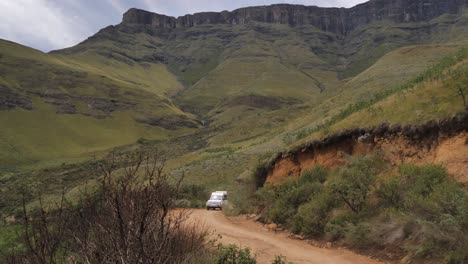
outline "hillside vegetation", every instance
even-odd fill
[[[9,170],[23,166],[30,166],[38,163],[63,162],[70,160],[88,158],[98,152],[108,150],[119,145],[134,144],[139,138],[158,139],[165,139],[171,136],[183,133],[197,127],[196,121],[192,121],[192,115],[185,113],[176,107],[164,94],[180,86],[175,78],[166,70],[165,66],[159,64],[135,67],[122,67],[118,62],[89,60],[85,63],[77,59],[50,55],[6,41],[0,41],[0,92],[2,96],[2,107],[0,117],[3,127],[0,133],[0,158],[2,162],[0,169]]]
[[[334,170],[317,167],[303,172],[297,181],[292,180],[282,185],[269,185],[259,190],[256,195],[267,221],[271,221],[284,226],[297,233],[347,246],[373,254],[377,254],[381,258],[392,260],[404,259],[404,263],[464,263],[467,259],[467,224],[465,215],[468,209],[468,197],[463,187],[449,178],[446,171],[443,167],[432,165],[419,167],[412,165],[401,165],[396,173],[388,171],[388,163],[377,156],[353,159],[346,167]],[[381,177],[386,174],[395,174],[388,177]]]
[[[360,24],[347,33],[320,28],[312,24],[295,24],[254,21],[243,23],[203,23],[189,27],[163,28],[155,24],[130,22],[132,15],[159,19],[159,15],[140,10],[129,10],[120,25],[107,27],[77,46],[47,54],[4,40],[0,41],[0,193],[3,197],[0,212],[8,214],[17,207],[19,199],[16,187],[27,185],[51,198],[59,197],[62,187],[75,199],[80,186],[96,184],[96,176],[88,172],[98,160],[114,148],[124,152],[142,148],[155,148],[164,153],[170,176],[186,175],[187,200],[200,200],[211,189],[235,190],[236,182],[241,182],[262,162],[282,151],[348,128],[375,126],[385,121],[394,124],[421,124],[431,120],[448,117],[464,110],[465,106],[459,91],[466,79],[467,60],[466,47],[468,15],[462,5],[459,11],[413,21],[375,20]],[[260,8],[280,11],[287,5]],[[199,205],[200,201],[189,201]]]

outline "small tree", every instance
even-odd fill
[[[31,263],[44,264],[67,263],[149,263],[186,263],[206,249],[208,232],[203,227],[187,224],[190,211],[175,209],[176,201],[179,197],[183,176],[177,179],[170,178],[163,172],[164,162],[162,156],[149,152],[138,152],[129,154],[111,153],[94,171],[100,178],[99,188],[93,192],[85,191],[77,206],[66,203],[64,191],[60,203],[54,203],[49,206],[40,199],[39,209],[27,210],[25,199],[23,199],[23,240],[27,250],[17,254],[11,254],[3,259],[9,263]]]
[[[31,263],[46,264],[64,263],[68,250],[68,246],[65,242],[67,234],[67,227],[70,221],[70,210],[66,207],[65,192],[62,192],[61,198],[59,202],[46,205],[41,195],[39,198],[39,209],[32,212],[27,209],[26,200],[27,192],[23,192],[22,196],[23,222],[23,242],[26,248],[26,253],[13,256],[9,256],[11,263]]]
[[[468,86],[468,69],[463,67],[460,67],[462,68],[452,71],[449,72],[449,80],[445,82],[449,87],[453,87],[461,98],[462,99],[465,110],[468,110],[468,106],[466,101],[466,97]]]
[[[252,255],[251,252],[250,248],[243,248],[243,249],[234,244],[231,244],[226,246],[220,245],[218,246],[219,254],[216,264],[257,264],[256,260],[255,255]]]
[[[74,257],[78,262],[91,263],[179,263],[186,260],[187,256],[204,248],[207,232],[203,229],[188,225],[186,221],[189,215],[189,210],[175,210],[176,202],[179,198],[183,176],[177,179],[171,179],[164,172],[164,160],[159,154],[140,152],[122,155],[113,153],[99,166],[98,171],[102,176],[100,190],[96,199],[92,196],[85,196],[80,206],[76,219],[79,232],[73,232],[74,240],[76,247]]]
[[[379,170],[379,167],[383,164],[381,159],[374,157],[369,158],[360,158],[355,160],[340,172],[340,178],[334,182],[331,186],[332,191],[355,213],[361,212],[367,204],[369,191],[376,179],[376,175]]]

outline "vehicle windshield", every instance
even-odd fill
[[[211,200],[223,200],[223,196],[221,195],[211,195],[210,201]]]

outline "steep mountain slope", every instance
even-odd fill
[[[384,92],[376,97],[366,96],[355,98],[339,95],[312,106],[306,104],[259,114],[229,123],[236,123],[225,130],[207,130],[196,136],[204,138],[209,145],[206,149],[195,150],[180,157],[175,157],[173,169],[186,172],[189,177],[206,183],[224,185],[223,181],[233,179],[244,171],[254,168],[258,161],[273,156],[280,151],[287,151],[312,140],[320,139],[332,133],[338,133],[346,129],[363,128],[378,126],[384,121],[390,124],[412,125],[449,117],[464,111],[463,101],[453,84],[466,82],[466,76],[453,72],[466,73],[468,53],[466,48],[458,52],[456,46],[415,46],[406,48],[402,48],[387,55],[376,63],[370,70],[347,82],[347,86],[360,80],[368,84],[365,89],[377,87]],[[396,71],[390,81],[380,84],[370,81],[377,77],[373,74],[381,74],[383,78],[393,75],[389,70],[383,74],[380,67],[384,62],[387,69],[399,69],[398,65],[409,63],[412,59],[414,68],[406,72]],[[409,58],[401,59],[402,54],[406,54]],[[434,65],[425,69],[422,65]],[[420,58],[416,63],[414,58]],[[347,104],[351,101],[357,104]]]
[[[71,58],[50,55],[6,41],[0,41],[0,98],[1,104],[0,118],[2,125],[0,132],[0,153],[1,167],[11,169],[19,165],[65,158],[76,158],[85,153],[89,156],[91,152],[104,150],[120,145],[134,143],[140,137],[159,139],[197,127],[197,123],[171,103],[164,94],[171,89],[177,89],[179,84],[163,65],[147,65],[147,67],[122,68],[118,62],[105,61],[99,64],[91,59],[85,62]],[[149,78],[140,79],[138,75],[151,76],[159,81],[153,81]]]
[[[167,147],[168,151],[180,156],[170,165],[175,169],[200,160],[211,160],[214,164],[228,153],[250,153],[239,158],[248,160],[251,165],[260,156],[275,152],[307,137],[321,124],[352,104],[368,99],[417,75],[441,58],[458,50],[468,39],[466,1],[404,0],[374,0],[350,9],[308,7],[295,5],[279,5],[244,8],[230,12],[196,14],[175,18],[134,9],[125,13],[121,24],[107,27],[75,47],[46,54],[3,41],[0,57],[0,87],[7,100],[3,100],[0,118],[7,125],[0,132],[0,157],[5,170],[46,161],[55,163],[78,158],[85,158],[114,147],[139,142],[168,139],[178,147]],[[388,52],[409,45],[416,45],[396,52]],[[232,178],[234,171],[222,179]],[[177,141],[182,134],[184,140]]]
[[[304,102],[319,98],[321,93],[331,93],[337,87],[342,86],[343,77],[350,77],[362,72],[388,51],[407,45],[465,40],[468,33],[465,26],[468,20],[464,10],[467,1],[389,1],[375,0],[350,9],[322,8],[290,5],[244,8],[230,12],[212,13],[202,13],[175,18],[136,9],[132,9],[125,13],[121,24],[106,28],[77,47],[57,52],[77,55],[92,51],[98,54],[130,63],[150,61],[165,62],[185,85],[187,89],[176,95],[176,102],[187,110],[204,117],[211,116],[230,101],[249,101],[251,105],[261,100],[257,96],[266,96],[274,102],[283,101],[288,104]]]

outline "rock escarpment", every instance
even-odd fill
[[[137,9],[130,9],[124,14],[122,25],[144,25],[156,29],[167,29],[184,28],[207,24],[229,24],[234,25],[255,22],[286,24],[291,26],[312,25],[324,31],[345,35],[362,25],[381,20],[387,20],[397,23],[428,21],[443,14],[459,14],[468,4],[468,0],[374,0],[358,5],[352,8],[322,8],[314,6],[309,6],[282,4],[267,6],[250,7],[238,9],[231,12],[226,11],[220,12],[205,12],[182,16],[177,18]]]

